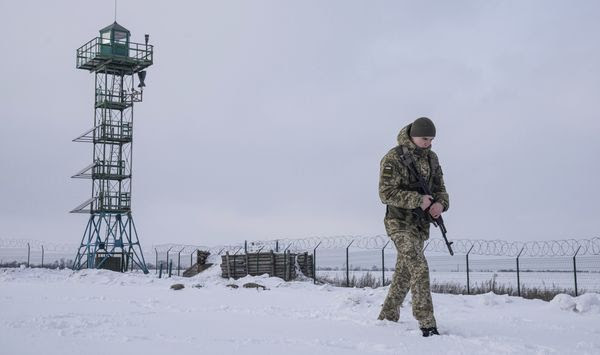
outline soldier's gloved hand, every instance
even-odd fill
[[[430,215],[434,218],[438,218],[441,214],[442,213],[444,208],[442,204],[438,202],[436,202],[432,204],[429,210]]]
[[[420,208],[424,211],[428,208],[429,208],[433,201],[433,197],[429,195],[423,195],[422,198],[422,202]]]

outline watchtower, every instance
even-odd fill
[[[106,268],[117,271],[124,271],[135,263],[144,273],[148,272],[133,219],[131,205],[132,168],[133,120],[133,104],[142,101],[146,68],[153,64],[153,46],[148,44],[149,37],[146,33],[144,44],[130,42],[130,32],[116,22],[100,30],[100,35],[76,50],[76,68],[86,70],[94,74],[95,79],[94,102],[94,120],[93,127],[72,141],[90,143],[93,147],[93,162],[72,177],[92,180],[91,197],[71,211],[71,213],[89,213],[90,217],[73,265],[73,269],[90,268]],[[136,75],[139,83],[136,88]]]

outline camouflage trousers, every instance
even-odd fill
[[[423,252],[423,243],[425,238],[410,232],[403,231],[390,236],[396,247],[397,251],[397,260],[394,274],[389,290],[378,319],[382,320],[385,319],[397,322],[399,319],[400,308],[409,289],[412,291],[412,308],[413,316],[418,320],[420,328],[436,327],[436,322],[434,317],[432,299],[430,289],[429,271],[427,262]]]

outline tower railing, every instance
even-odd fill
[[[98,160],[95,164],[92,169],[92,178],[96,179],[117,180],[121,180],[130,177],[127,171],[126,166],[126,160],[110,161]]]
[[[97,143],[127,143],[132,141],[132,122],[120,122],[112,120],[108,120],[94,127],[83,133],[72,141],[76,142]]]
[[[132,122],[127,122],[123,123],[112,121],[107,121],[96,127],[95,136],[97,142],[109,142],[113,141],[118,142],[127,142],[132,140]]]
[[[119,193],[117,192],[113,192],[109,193],[100,193],[98,197],[92,204],[92,212],[104,212],[123,213],[127,212],[131,210],[131,198],[130,193],[126,192]]]
[[[105,44],[100,37],[96,37],[77,49],[76,62],[76,68],[81,69],[95,70],[97,66],[102,64],[108,59],[115,61],[119,61],[136,64],[138,66],[137,70],[141,70],[146,67],[150,66],[153,62],[153,46],[139,43],[118,43],[114,42]],[[123,46],[127,46],[127,50],[123,52]]]
[[[105,89],[106,90],[97,89],[96,94],[96,98],[95,100],[97,104],[102,103],[117,103],[121,104],[125,103],[130,104],[134,102],[142,102],[142,93],[139,91],[111,90]]]

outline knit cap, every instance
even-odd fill
[[[410,129],[410,137],[435,137],[436,131],[434,124],[429,118],[425,117],[420,117],[413,122]]]

